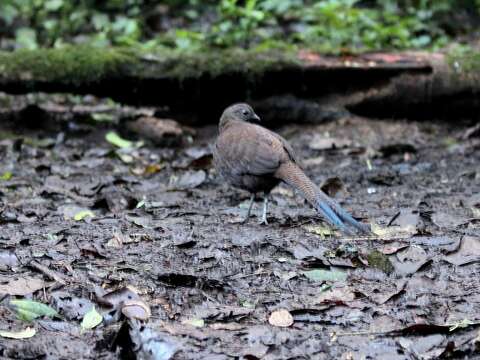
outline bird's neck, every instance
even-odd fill
[[[219,132],[221,133],[226,130],[226,129],[236,125],[241,125],[243,122],[239,120],[233,119],[229,117],[222,116],[219,123]]]

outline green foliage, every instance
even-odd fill
[[[59,47],[74,40],[82,42],[87,41],[91,44],[101,46],[112,44],[120,45],[133,43],[139,40],[142,33],[141,27],[140,6],[145,1],[141,0],[129,0],[125,1],[111,0],[105,1],[104,8],[97,8],[95,0],[1,0],[0,5],[0,18],[5,24],[7,29],[14,29],[15,48],[36,49],[38,45]],[[84,39],[80,36],[73,38],[78,35],[83,35]]]
[[[32,49],[40,47],[62,47],[66,44],[87,43],[94,46],[143,44],[143,49],[164,46],[176,49],[197,51],[214,48],[249,47],[264,49],[295,46],[313,48],[327,53],[350,52],[384,49],[437,48],[446,44],[455,27],[460,32],[468,32],[463,24],[449,20],[451,12],[479,15],[480,0],[407,0],[400,2],[392,0],[209,0],[167,0],[160,4],[147,0],[106,0],[102,2],[91,0],[2,0],[0,4],[0,32],[2,27],[9,41],[0,42],[1,47]],[[157,26],[166,21],[167,25]]]
[[[238,0],[221,0],[217,10],[219,19],[212,29],[207,38],[212,45],[227,46],[238,44],[248,47],[252,39],[252,35],[253,30],[259,27],[268,14],[259,7],[260,1],[254,0],[246,0],[242,6]]]
[[[104,49],[87,46],[67,46],[61,49],[53,49],[19,50],[13,53],[5,52],[0,52],[0,79],[4,73],[11,77],[16,76],[23,79],[35,78],[36,79],[48,79],[54,81],[58,81],[75,84],[81,82],[94,82],[100,79],[106,74],[114,74],[122,65],[134,62],[136,58],[132,50],[113,48],[108,48]]]
[[[457,44],[450,49],[448,53],[448,59],[450,66],[454,69],[456,73],[461,74],[478,74],[480,67],[480,51],[476,49],[469,46]]]

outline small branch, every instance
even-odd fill
[[[49,278],[63,285],[66,285],[66,280],[62,275],[55,271],[50,269],[47,267],[41,264],[36,261],[30,261],[29,266],[45,275]]]

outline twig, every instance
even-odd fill
[[[368,331],[348,332],[338,333],[332,332],[331,336],[361,336],[368,335],[366,336],[375,335],[391,335],[391,336],[404,334],[409,332],[409,328],[415,325],[411,325],[401,329],[395,329],[387,331]],[[480,321],[472,321],[465,319],[454,323],[449,323],[438,325],[431,325],[432,327],[436,327],[438,331],[436,332],[441,332],[440,330],[451,332],[461,329],[467,328],[471,326],[480,326]],[[422,323],[418,325],[423,325]]]
[[[236,280],[249,277],[266,274],[270,273],[270,271],[264,270],[262,269],[261,271],[257,271],[253,273],[245,274],[237,274],[227,275],[224,277],[229,278],[235,280]]]
[[[394,236],[390,237],[386,236],[372,236],[358,237],[342,238],[338,238],[342,241],[358,242],[367,241],[386,241],[390,242],[393,241],[404,241],[408,240],[412,237],[408,235],[404,235],[406,236]]]
[[[66,285],[66,281],[63,277],[63,276],[56,272],[41,264],[36,261],[31,261],[29,265],[31,267],[37,270],[45,275],[63,285]]]

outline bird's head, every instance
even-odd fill
[[[228,121],[233,120],[249,122],[256,123],[260,122],[260,118],[254,111],[251,106],[245,103],[237,103],[226,108],[223,113],[220,119],[220,128],[222,128]]]

